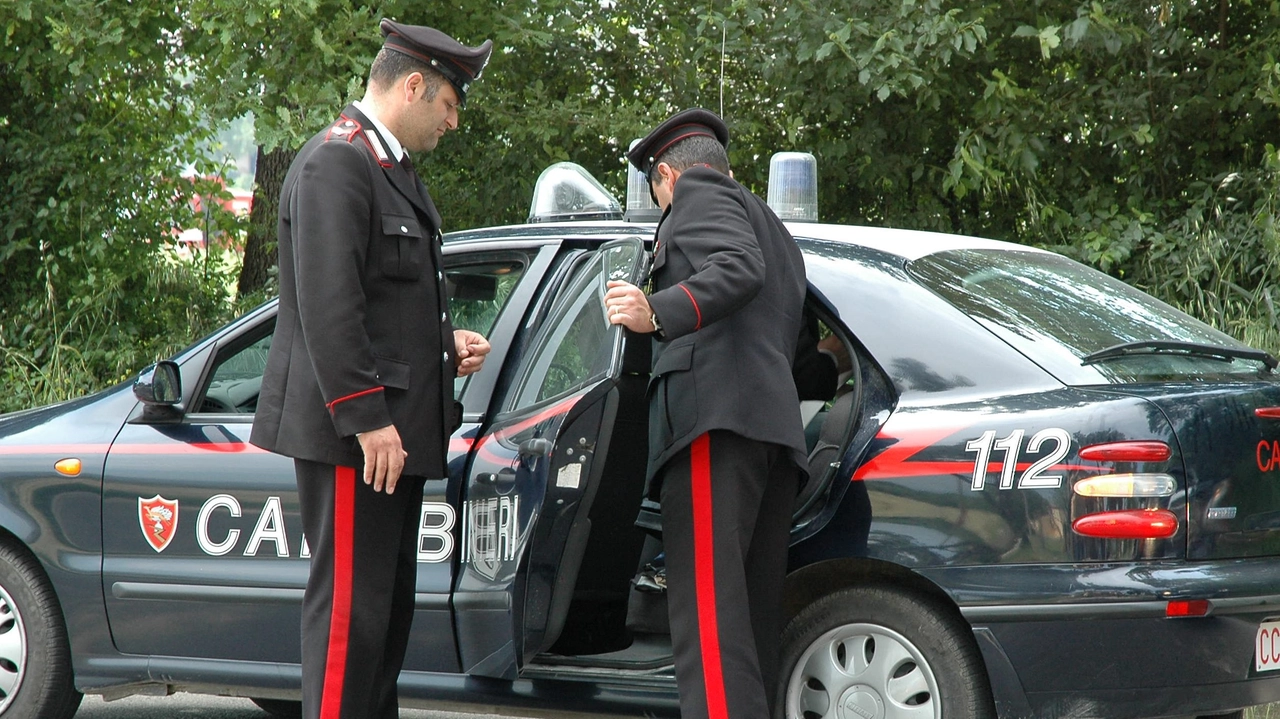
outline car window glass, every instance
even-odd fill
[[[552,310],[522,370],[517,390],[509,409],[518,409],[571,393],[607,375],[613,363],[616,332],[606,319],[603,302],[606,280],[624,276],[636,261],[637,246],[617,246],[595,255],[578,268],[558,303]]]
[[[266,365],[272,335],[269,331],[265,336],[239,349],[218,356],[205,392],[196,413],[214,413],[251,414],[255,412],[262,380]]]
[[[1172,378],[1205,378],[1258,372],[1259,362],[1244,360],[1225,360],[1185,354],[1151,353],[1085,366],[1082,359],[1092,353],[1124,343],[1164,340],[1243,348],[1237,340],[1108,275],[1055,254],[1026,251],[965,249],[938,253],[911,262],[910,272],[928,287],[1069,384],[1168,380]]]
[[[455,328],[474,331],[488,338],[503,308],[526,268],[527,258],[519,254],[502,253],[485,255],[469,255],[448,258],[445,273],[451,322]],[[455,394],[461,396],[469,377],[458,377],[455,381]]]

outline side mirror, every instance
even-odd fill
[[[180,371],[176,363],[165,359],[143,370],[133,385],[133,392],[136,398],[147,405],[164,405],[171,406],[180,402],[182,398]]]

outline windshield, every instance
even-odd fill
[[[909,271],[922,283],[1032,359],[1067,384],[1084,384],[1248,378],[1265,371],[1265,366],[1256,360],[1197,351],[1196,346],[1244,349],[1245,345],[1176,309],[1108,275],[1052,253],[987,249],[965,249],[935,253],[909,263]],[[1133,350],[1084,361],[1101,350],[1142,342]],[[1182,349],[1170,349],[1167,343],[1180,343]]]

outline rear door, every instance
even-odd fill
[[[641,239],[623,239],[603,244],[599,250],[568,256],[560,281],[550,287],[533,313],[538,323],[520,357],[492,422],[475,443],[461,510],[462,544],[454,598],[462,670],[473,674],[513,679],[524,659],[553,642],[556,628],[563,620],[590,529],[587,515],[599,484],[618,405],[617,385],[622,369],[624,330],[607,322],[603,305],[604,286],[611,278],[635,282],[643,275],[646,257]]]

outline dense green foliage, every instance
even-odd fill
[[[1012,0],[962,3],[937,0],[725,0],[696,4],[633,0],[532,0],[432,3],[295,0],[102,3],[95,0],[0,0],[0,387],[0,411],[51,401],[116,381],[236,313],[235,267],[185,261],[164,247],[178,229],[198,226],[184,174],[217,175],[206,137],[222,124],[252,112],[258,141],[282,160],[360,93],[383,15],[444,28],[467,43],[493,38],[497,51],[462,116],[462,128],[418,164],[451,228],[523,221],[537,174],[551,162],[573,159],[622,194],[625,144],[673,110],[699,104],[722,112],[733,128],[731,156],[737,178],[763,193],[770,153],[798,148],[818,155],[823,220],[959,232],[1051,247],[1125,279],[1264,349],[1280,350],[1275,291],[1280,181],[1280,4],[1272,0]],[[258,186],[258,207],[271,209],[278,186]],[[214,213],[215,226],[241,232],[231,218]],[[269,209],[254,224],[269,234]]]
[[[205,318],[223,316],[226,297],[202,274],[165,261],[160,250],[179,228],[196,224],[190,199],[196,188],[175,158],[201,159],[193,148],[204,135],[197,111],[184,101],[180,78],[186,70],[170,31],[180,23],[172,7],[84,2],[33,3],[23,0],[0,6],[0,68],[0,278],[0,386],[5,387],[0,409],[65,398],[95,389],[171,349],[174,336],[184,338],[209,326]],[[193,171],[210,176],[219,169],[201,161]]]

